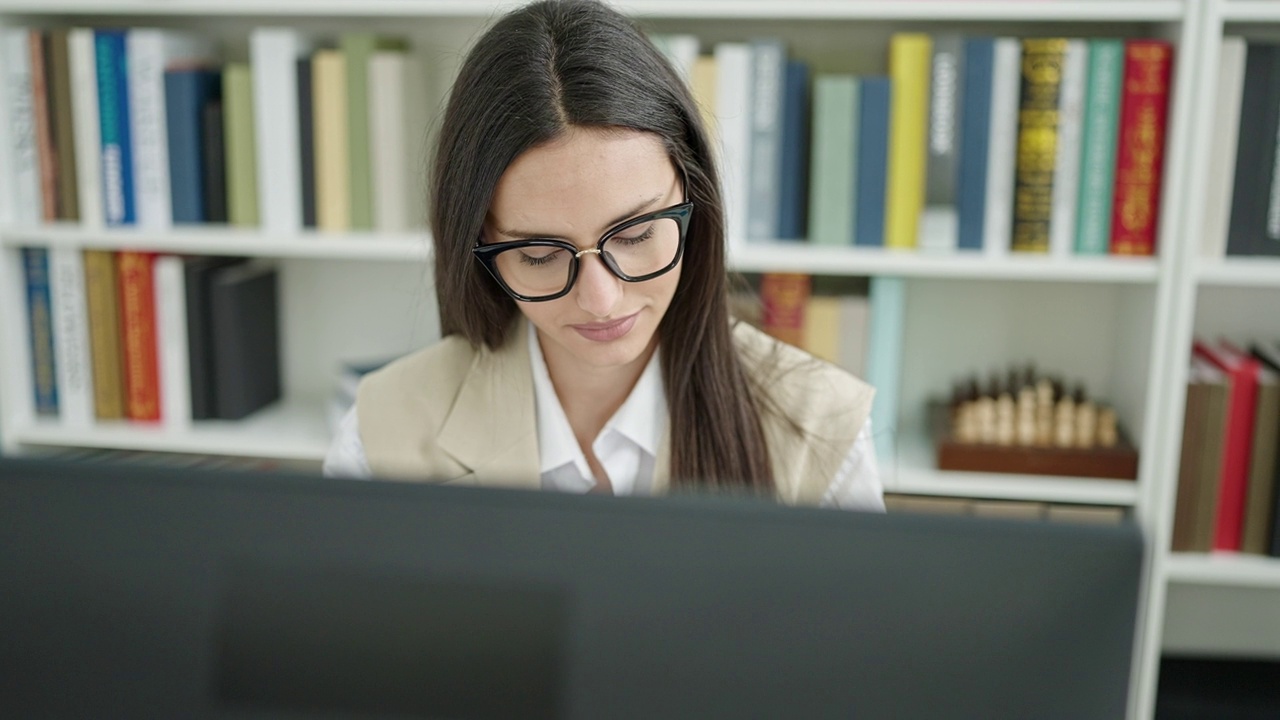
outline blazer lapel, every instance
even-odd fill
[[[484,348],[478,352],[438,437],[439,447],[472,471],[478,485],[537,489],[541,487],[534,395],[527,342],[527,323],[519,317],[506,343],[494,352]]]

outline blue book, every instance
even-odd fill
[[[905,280],[900,277],[876,276],[871,278],[869,294],[870,309],[866,379],[877,391],[871,412],[872,428],[877,457],[881,467],[892,467],[896,464],[895,439],[900,430],[898,419],[899,390],[903,355],[903,335],[905,319]]]
[[[172,210],[173,223],[203,223],[207,221],[204,210],[203,110],[206,103],[220,95],[221,89],[220,77],[217,72],[205,69],[166,70],[164,78]]]
[[[35,410],[37,415],[57,417],[58,411],[57,375],[54,349],[48,250],[44,248],[23,248],[22,253],[28,311],[28,323]]]
[[[787,68],[786,49],[781,40],[766,38],[751,41],[751,63],[750,148],[747,219],[747,240],[775,240],[778,236],[780,175],[784,113],[783,86]]]
[[[136,221],[133,182],[131,126],[129,107],[126,39],[127,30],[96,30],[94,34],[101,133],[104,213],[108,226],[134,225]]]
[[[807,189],[809,146],[809,72],[807,63],[792,60],[788,62],[784,84],[784,108],[782,132],[782,144],[778,229],[778,239],[801,239],[806,237]]]
[[[862,78],[859,114],[859,136],[857,140],[858,163],[856,167],[858,192],[855,220],[854,241],[857,246],[883,247],[885,225],[891,83],[888,77]]]
[[[988,155],[995,42],[993,38],[969,38],[965,44],[965,93],[960,130],[961,142],[957,196],[958,226],[958,248],[964,250],[979,250],[983,248]]]

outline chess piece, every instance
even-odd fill
[[[1029,384],[1023,384],[1019,390],[1017,396],[1016,435],[1017,445],[1026,447],[1034,444],[1036,436],[1036,392],[1033,386]]]
[[[1002,446],[1012,446],[1016,438],[1016,414],[1015,403],[1011,394],[1006,391],[1001,393],[996,402],[996,443]]]
[[[996,417],[995,400],[989,395],[984,395],[976,401],[975,412],[975,422],[978,432],[978,442],[985,444],[995,444],[997,435],[996,428]]]
[[[1036,384],[1035,417],[1035,445],[1040,446],[1050,446],[1053,441],[1054,393],[1052,383],[1046,378],[1041,378]]]
[[[1097,410],[1093,401],[1085,400],[1077,405],[1075,423],[1075,443],[1077,447],[1088,449],[1093,448],[1097,443]]]
[[[1071,448],[1074,444],[1075,418],[1075,402],[1073,397],[1069,395],[1063,395],[1056,405],[1054,423],[1054,446],[1062,448]]]
[[[1112,408],[1104,406],[1098,409],[1096,422],[1097,432],[1097,442],[1099,446],[1109,448],[1118,445],[1118,430],[1116,414]]]

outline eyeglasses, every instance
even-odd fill
[[[625,282],[643,282],[665,274],[677,265],[682,255],[693,203],[687,202],[628,220],[608,230],[591,249],[581,250],[565,240],[538,238],[475,246],[472,252],[509,295],[518,301],[535,302],[554,300],[570,292],[578,276],[581,256],[596,254],[612,274]]]

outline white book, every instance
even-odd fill
[[[313,43],[296,29],[271,27],[253,29],[250,38],[250,56],[253,90],[255,134],[257,141],[257,186],[261,223],[264,230],[284,234],[295,234],[302,229],[302,171],[300,141],[297,74],[297,61],[311,54]]]
[[[185,32],[148,28],[128,30],[126,42],[126,59],[128,78],[128,98],[133,159],[133,179],[137,225],[141,228],[164,229],[172,227],[172,205],[164,81],[164,70],[179,63],[194,65],[211,62],[213,57],[212,45],[208,40]]]
[[[1009,254],[1012,238],[1012,221],[1021,72],[1021,43],[1019,39],[1002,37],[995,40],[986,196],[984,215],[985,236],[983,240],[984,252],[987,256],[1001,257]]]
[[[1246,41],[1241,37],[1225,37],[1221,46],[1212,135],[1212,146],[1207,173],[1207,192],[1201,250],[1202,256],[1212,259],[1225,258],[1229,230],[1238,146],[1238,138],[1247,51]]]
[[[762,39],[751,42],[752,59],[751,78],[751,144],[749,192],[747,219],[747,240],[770,240],[779,237],[778,212],[780,197],[784,110],[783,87],[787,64],[786,49],[782,41],[775,39]]]
[[[85,428],[93,424],[95,416],[91,350],[89,336],[83,255],[77,247],[56,246],[49,250],[51,312],[60,422],[67,427]]]
[[[658,50],[662,53],[673,66],[687,85],[692,85],[693,72],[700,50],[700,42],[697,36],[692,34],[662,33],[650,35],[650,39]]]
[[[747,204],[750,190],[751,124],[752,90],[750,85],[751,77],[752,47],[745,43],[721,43],[716,46],[714,52],[717,65],[716,114],[721,144],[721,163],[724,193],[726,232],[731,248],[740,246],[746,237],[748,212]]]
[[[156,316],[156,336],[161,396],[161,421],[167,429],[182,429],[189,427],[192,419],[190,373],[188,345],[184,263],[179,256],[159,256],[154,263],[154,285]]]
[[[89,28],[74,28],[69,32],[68,47],[71,82],[71,95],[80,220],[82,226],[91,230],[105,226],[101,170],[102,154],[94,31]]]
[[[43,201],[40,189],[40,173],[36,147],[28,30],[21,28],[2,29],[3,50],[2,79],[5,89],[8,138],[6,165],[0,171],[12,185],[8,188],[9,222],[15,225],[37,225],[43,219]]]
[[[1083,119],[1088,71],[1088,44],[1086,40],[1074,39],[1068,41],[1063,62],[1060,87],[1057,142],[1055,158],[1055,174],[1052,188],[1049,233],[1050,237],[1049,248],[1050,256],[1056,258],[1069,258],[1074,252],[1078,194],[1082,152]]]
[[[371,173],[373,196],[374,229],[380,232],[404,232],[424,225],[425,214],[424,155],[425,148],[420,141],[426,134],[427,101],[421,63],[406,53],[399,51],[376,51],[369,60],[369,113]]]
[[[865,379],[870,321],[870,301],[867,295],[849,295],[840,297],[839,350],[839,365],[857,377]]]

